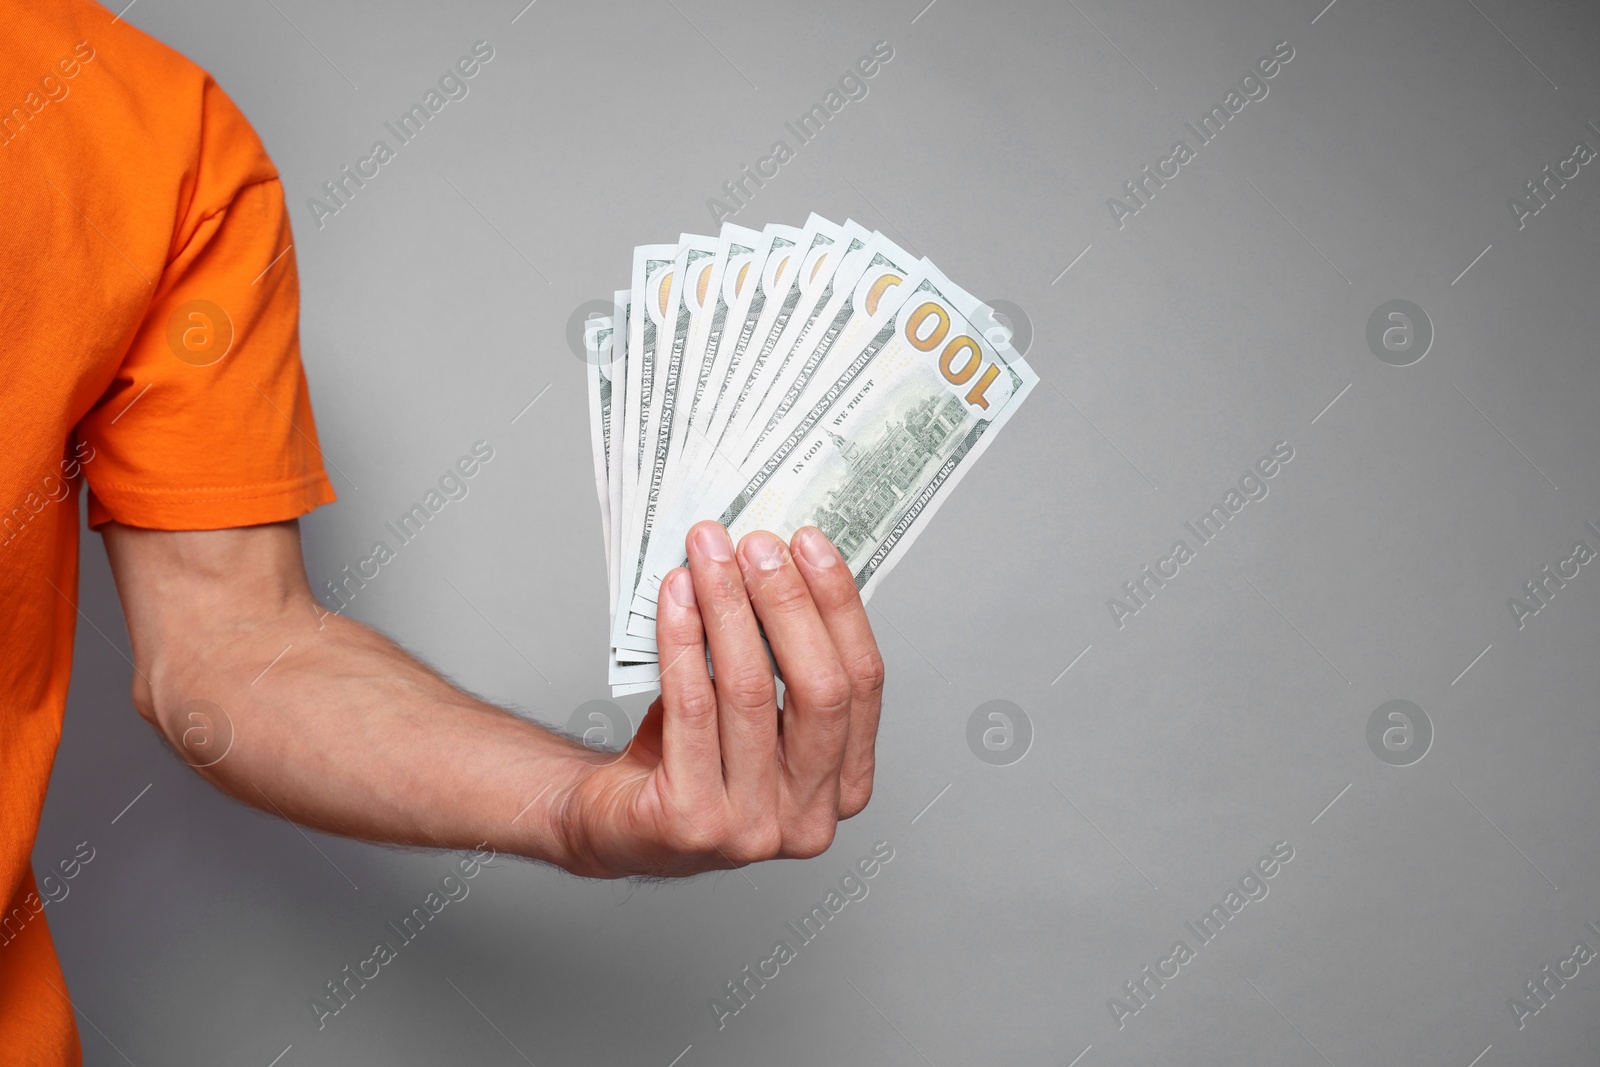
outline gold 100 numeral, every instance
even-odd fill
[[[976,339],[962,333],[948,342],[939,356],[939,368],[946,380],[955,385],[963,385],[978,375],[964,400],[983,409],[990,407],[985,395],[987,389],[1000,374],[999,366],[993,363],[984,366],[982,353]],[[906,320],[905,332],[906,340],[919,351],[930,352],[944,341],[950,329],[950,318],[941,305],[930,300],[918,307]],[[936,320],[927,333],[923,335],[923,326],[931,318]],[[981,365],[984,369],[978,374]]]

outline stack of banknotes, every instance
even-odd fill
[[[847,562],[867,599],[1038,380],[1010,343],[1010,332],[989,307],[879,233],[813,216],[801,227],[769,225],[761,231],[726,223],[718,236],[682,235],[677,243],[635,247],[630,288],[616,292],[611,316],[592,318],[585,327],[594,465],[608,561],[611,606],[610,679],[614,696],[653,690],[661,677],[655,637],[656,602],[662,577],[685,562],[685,535],[696,522],[712,518],[727,527],[734,541],[759,528],[786,539],[807,524],[823,529]]]

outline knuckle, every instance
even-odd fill
[[[828,718],[847,716],[852,702],[852,684],[842,668],[824,668],[811,673],[803,682],[806,703],[816,714]]]
[[[658,638],[670,645],[684,646],[698,643],[701,637],[701,625],[697,614],[688,609],[670,608],[666,610],[658,610]],[[664,601],[671,598],[664,596]]]
[[[784,840],[775,822],[764,821],[736,833],[724,849],[730,859],[742,866],[774,858],[779,854]]]
[[[677,694],[671,710],[686,725],[693,727],[706,727],[714,725],[718,716],[718,708],[714,693],[704,686],[696,685],[687,687]]]
[[[852,818],[868,807],[873,791],[873,781],[870,769],[864,777],[842,784],[840,802],[840,819]]]
[[[846,571],[840,574],[834,579],[820,582],[816,591],[817,599],[827,608],[834,611],[844,611],[852,609],[864,610],[864,605],[861,600],[859,590],[850,574]]]
[[[746,667],[731,670],[717,679],[717,686],[724,698],[737,709],[747,711],[763,709],[775,701],[775,688],[771,673],[763,666],[750,665]]]
[[[718,604],[727,605],[736,605],[745,601],[746,597],[743,580],[738,574],[729,569],[718,568],[711,574],[709,584],[710,599]]]
[[[855,657],[848,668],[848,672],[859,692],[871,694],[881,692],[885,682],[885,666],[882,656],[874,645]]]
[[[785,841],[785,853],[793,858],[807,859],[822,855],[831,847],[836,831],[836,824],[832,818],[814,820],[796,831]]]
[[[811,594],[802,581],[798,580],[798,575],[780,571],[776,576],[760,580],[760,584],[754,592],[763,608],[783,614],[787,614],[803,610],[811,601]]]

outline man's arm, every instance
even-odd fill
[[[465,849],[484,843],[591,877],[688,874],[772,858],[816,856],[831,843],[837,820],[860,812],[870,795],[883,666],[848,568],[819,530],[800,530],[789,547],[769,533],[747,535],[736,553],[720,525],[702,522],[688,537],[689,570],[673,571],[663,582],[658,618],[663,688],[625,754],[597,753],[461,692],[379,633],[321,608],[305,577],[296,522],[214,531],[156,531],[109,523],[102,530],[134,643],[134,705],[191,764],[210,762],[193,749],[192,701],[222,707],[233,729],[228,755],[197,769],[211,782],[243,802],[329,832],[401,845]],[[780,710],[758,619],[788,683]],[[708,644],[716,678],[705,668]]]

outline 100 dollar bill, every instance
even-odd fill
[[[731,459],[729,453],[720,449],[710,454],[709,471],[697,467],[706,483],[695,496],[681,496],[666,525],[674,542],[681,542],[694,522],[719,514],[716,510],[707,515],[707,506],[718,508],[746,479],[737,475],[759,457],[755,453],[775,429],[789,421],[795,409],[811,406],[820,385],[830,384],[894,314],[910,291],[925,278],[924,265],[877,233],[862,248],[847,255],[840,267],[841,282],[822,309],[824,326],[805,339],[803,353],[794,356],[791,374],[769,399],[763,416],[753,421],[746,441],[741,441],[736,454],[744,456],[742,463]],[[638,587],[633,612],[652,616],[654,611],[638,602],[656,603],[658,584],[651,575]],[[630,633],[648,636],[654,631],[640,628],[636,621]],[[637,647],[652,647],[648,641]]]
[[[742,482],[717,510],[703,509],[704,517],[718,519],[736,540],[755,529],[767,529],[786,539],[804,525],[819,526],[841,552],[865,598],[870,596],[1038,380],[1009,344],[992,342],[994,319],[988,308],[925,263],[919,279],[895,314],[809,405],[771,435],[765,456],[740,470]],[[630,630],[653,629],[653,604],[635,599],[633,607],[650,613],[630,619]],[[670,566],[683,564],[681,548],[665,557],[666,564],[645,568],[656,585]]]

